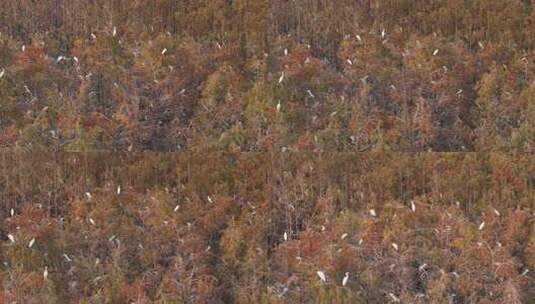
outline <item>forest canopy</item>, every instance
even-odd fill
[[[530,0],[477,1],[331,0],[202,0],[114,1],[48,0],[38,1],[4,0],[0,14],[0,146],[42,151],[149,151],[220,150],[243,151],[368,151],[372,149],[399,151],[506,151],[533,152],[535,103],[534,71],[535,15]]]
[[[535,0],[0,0],[0,304],[28,303],[133,304],[219,303],[260,304],[306,303],[515,304],[535,302]]]

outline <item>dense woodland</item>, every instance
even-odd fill
[[[535,0],[0,0],[0,303],[160,304],[173,303],[356,303],[521,304],[535,301]]]
[[[508,151],[533,152],[535,105],[534,63],[535,13],[531,0],[447,0],[271,0],[92,0],[3,0],[0,12],[0,145],[34,151],[155,151],[201,151],[212,150],[249,151],[367,151],[375,149],[398,151]]]
[[[422,303],[532,303],[535,298],[535,162],[527,155],[461,153],[448,155],[371,152],[365,155],[286,153],[207,153],[200,155],[174,154],[3,154],[0,161],[3,239],[0,249],[2,295],[8,303]],[[345,286],[341,283],[347,271],[350,276]],[[326,281],[319,279],[318,270],[324,273]]]

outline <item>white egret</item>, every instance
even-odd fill
[[[288,50],[286,47],[284,50],[284,55],[287,56],[288,54]]]
[[[282,72],[278,82],[279,84],[283,82],[281,81],[283,81],[285,76],[284,72]]]
[[[317,273],[318,277],[322,280],[320,281],[326,282],[326,277],[324,272],[322,271],[317,271]]]
[[[2,70],[0,72],[0,79],[4,76],[5,72],[5,70],[3,67]]]
[[[482,221],[478,228],[480,231],[484,229],[485,225],[485,224],[484,220],[483,223]]]
[[[499,211],[496,209],[494,209],[494,214],[495,212],[496,216],[500,216],[501,215]]]
[[[396,243],[392,243],[392,246],[397,252],[399,248],[397,244]]]
[[[11,207],[10,212],[11,217],[15,216],[14,215],[14,209],[12,208]]]
[[[310,91],[312,90],[306,90],[306,91],[311,98],[315,98],[315,95]]]
[[[48,268],[46,265],[43,273],[43,277],[46,281],[47,280],[49,272],[48,274]]]
[[[345,275],[342,280],[342,286],[346,286],[347,283],[349,278],[349,272],[346,272]]]
[[[79,59],[75,56],[74,55],[73,60],[77,63],[79,63]]]
[[[390,298],[391,298],[393,302],[400,302],[400,300],[397,296],[392,293],[390,293],[388,294]]]
[[[21,50],[22,48],[22,52],[25,52],[26,48],[25,44],[24,46],[23,44]]]
[[[180,206],[180,205],[177,204],[173,210],[175,212],[177,212],[179,210]]]
[[[435,56],[439,53],[439,49],[435,49],[433,53],[433,56]]]
[[[211,203],[213,204],[213,201],[211,197],[209,196],[207,196],[207,200]]]
[[[363,243],[363,239],[361,238],[360,240],[359,238],[358,245],[362,245]]]
[[[348,57],[347,62],[349,65],[353,65],[353,61],[352,63],[351,58],[350,60]]]
[[[97,38],[97,36],[93,33],[91,33],[91,36],[93,40],[96,40]]]
[[[276,108],[279,113],[281,109],[281,103],[279,99],[277,106],[276,107]]]
[[[415,212],[416,210],[416,206],[414,202],[415,201],[411,201],[411,208],[412,212]]]
[[[523,276],[527,275],[527,274],[529,271],[529,269],[525,269],[522,273],[521,276]]]
[[[163,55],[167,52],[167,48],[164,48],[161,53]]]
[[[418,269],[420,270],[418,271],[425,271],[425,270],[428,265],[429,264],[425,263],[421,265],[420,265]]]
[[[115,37],[117,33],[117,30],[115,26],[113,28],[112,36]]]
[[[91,200],[92,198],[92,196],[90,192],[86,192],[85,195],[87,196],[88,200]]]
[[[342,233],[341,239],[344,240],[348,235],[348,233],[344,233],[343,235]]]
[[[29,243],[28,246],[28,248],[30,248],[34,245],[35,241],[35,238],[32,238]]]
[[[369,212],[372,217],[376,217],[377,215],[374,209],[370,209]]]
[[[284,237],[284,241],[287,241],[288,240],[288,236],[287,232],[284,232],[283,239]]]
[[[362,39],[360,35],[358,34],[357,33],[356,37],[359,42],[362,42]]]
[[[12,243],[15,243],[15,239],[13,235],[12,234],[8,234],[7,236]]]
[[[93,225],[95,225],[95,221],[91,218],[89,218],[89,222]]]
[[[385,38],[386,34],[386,33],[385,29],[382,29],[381,34],[381,38]]]
[[[118,196],[121,192],[121,188],[120,185],[118,185],[117,190],[117,191]]]

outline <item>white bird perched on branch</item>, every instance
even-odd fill
[[[284,55],[287,56],[288,54],[288,50],[286,47],[284,50]]]
[[[280,100],[279,100],[276,107],[278,113],[279,111],[280,113],[281,108],[281,104]]]
[[[14,209],[12,207],[10,210],[10,216],[13,217],[15,212],[14,213]]]
[[[175,212],[177,212],[179,210],[180,206],[180,205],[177,204],[173,210]]]
[[[9,240],[13,243],[15,243],[15,239],[13,235],[12,234],[8,234],[7,236]]]
[[[360,35],[358,34],[357,33],[356,37],[359,42],[362,42],[362,39]]]
[[[284,72],[282,72],[278,82],[279,84],[283,82],[281,81],[283,81],[285,76]]]
[[[411,201],[411,208],[412,212],[415,212],[416,210],[416,206],[414,202],[415,201]]]
[[[485,225],[485,224],[484,220],[483,223],[482,221],[478,228],[480,231],[484,229]]]
[[[349,65],[353,65],[353,61],[352,63],[351,58],[350,60],[348,57],[347,62]]]
[[[284,232],[283,238],[285,242],[286,241],[288,240],[288,236],[287,232]]]
[[[112,36],[115,37],[117,33],[117,30],[115,26],[113,27]]]
[[[381,34],[381,38],[385,38],[386,34],[386,33],[385,29],[382,29]]]
[[[88,200],[91,200],[92,196],[90,192],[86,192],[85,195],[87,196]]]
[[[71,262],[72,260],[68,255],[64,253],[63,255],[67,262]]]
[[[315,98],[315,95],[310,91],[312,90],[306,90],[306,91],[311,98]]]
[[[369,212],[372,217],[376,217],[377,216],[375,210],[374,209],[370,209]]]
[[[5,70],[3,67],[2,70],[0,72],[0,80],[5,74]]]
[[[93,225],[95,225],[95,221],[91,218],[89,218],[89,222]]]
[[[399,248],[397,244],[396,243],[392,243],[392,246],[397,252]]]
[[[167,52],[167,48],[164,48],[161,53],[163,55]]]
[[[46,281],[47,280],[49,272],[48,274],[48,268],[46,265],[43,273],[43,277]]]
[[[91,38],[94,40],[98,39],[97,38],[97,36],[93,33],[91,33]]]
[[[388,294],[390,298],[391,298],[393,302],[400,302],[400,300],[397,296],[392,293],[390,293]]]
[[[349,272],[346,272],[345,275],[342,280],[342,286],[346,286],[347,283],[349,278]]]
[[[33,246],[35,242],[35,238],[32,238],[29,243],[28,246],[28,248],[32,248],[32,246]]]
[[[317,271],[317,273],[318,277],[322,280],[320,281],[326,282],[326,277],[324,272],[322,271]]]
[[[117,187],[117,194],[119,195],[121,192],[121,188],[119,184]]]
[[[341,235],[341,240],[344,240],[348,235],[348,233],[345,233]]]
[[[439,49],[435,49],[433,53],[433,56],[435,56],[439,53]]]
[[[500,216],[501,215],[499,211],[496,209],[494,209],[494,214],[495,212],[496,216]]]
[[[213,204],[213,201],[211,197],[209,196],[207,196],[207,200],[212,204]]]

